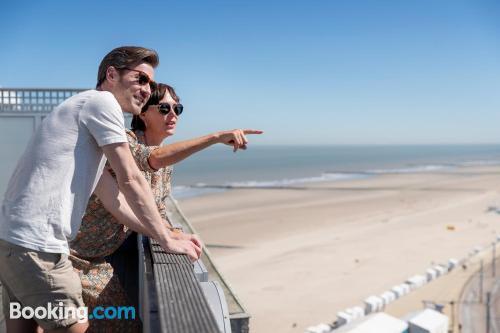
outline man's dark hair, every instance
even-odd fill
[[[159,62],[159,57],[156,51],[142,47],[130,46],[122,46],[114,49],[107,54],[102,60],[99,66],[96,87],[97,88],[105,81],[107,69],[111,66],[115,67],[117,70],[134,67],[142,63],[148,63],[154,68],[158,66]]]
[[[174,88],[167,84],[160,83],[156,84],[152,87],[151,95],[148,101],[143,107],[141,113],[145,112],[151,105],[158,105],[168,91],[168,93],[177,104],[180,100],[175,91]],[[143,121],[138,115],[134,115],[132,119],[131,126],[132,131],[140,130],[145,132],[146,128],[145,124]]]

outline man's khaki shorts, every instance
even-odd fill
[[[5,318],[10,318],[9,302],[18,302],[23,307],[30,307],[34,310],[38,307],[48,308],[49,303],[60,308],[60,302],[66,307],[78,308],[83,306],[81,281],[78,275],[73,269],[72,265],[66,254],[45,253],[32,250],[0,240],[0,279],[3,285],[2,297]],[[75,315],[68,318],[59,318],[43,319],[33,318],[43,329],[50,330],[63,327],[69,327],[78,321]]]

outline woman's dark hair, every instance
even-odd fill
[[[175,91],[174,88],[169,85],[161,83],[156,84],[151,84],[151,95],[147,103],[142,107],[141,113],[145,112],[151,105],[157,105],[164,98],[167,91],[177,104],[180,100]],[[140,130],[145,132],[146,128],[144,121],[138,115],[134,115],[132,119],[131,126],[131,130],[134,131]]]

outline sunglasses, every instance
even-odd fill
[[[157,83],[151,79],[147,74],[142,71],[129,68],[125,67],[124,70],[127,70],[139,73],[139,74],[137,78],[137,82],[142,86],[147,85],[145,84],[154,85]]]
[[[183,105],[181,104],[176,104],[172,106],[170,104],[166,103],[160,103],[162,104],[154,105],[158,107],[158,111],[163,115],[165,115],[169,114],[172,109],[177,117],[178,116],[183,112]]]

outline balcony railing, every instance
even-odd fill
[[[32,88],[34,89],[20,88],[0,88],[0,112],[41,112],[46,113],[51,111],[58,105],[67,98],[84,90],[85,89],[40,89]]]

